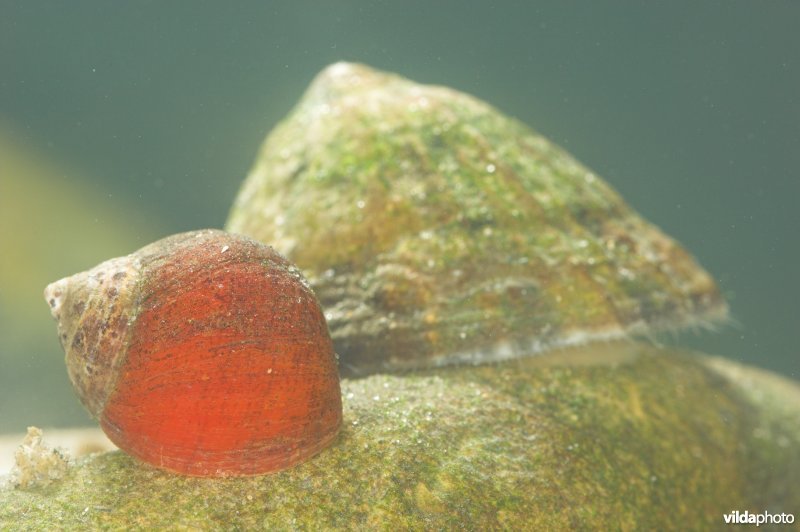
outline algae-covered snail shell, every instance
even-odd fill
[[[58,323],[59,336],[65,350],[69,376],[82,401],[114,443],[132,455],[161,468],[196,476],[252,475],[284,469],[311,457],[333,441],[341,423],[342,410],[338,372],[332,344],[318,301],[297,269],[271,248],[246,238],[211,229],[170,236],[127,256],[107,261],[93,269],[56,282],[46,287],[45,296]]]
[[[361,65],[338,63],[320,73],[292,113],[267,137],[255,166],[237,197],[225,228],[271,244],[302,268],[323,305],[343,372],[356,374],[464,362],[481,362],[531,354],[547,348],[689,325],[701,325],[726,318],[727,307],[713,280],[681,246],[636,214],[606,183],[549,141],[483,102],[449,88],[423,85]]]

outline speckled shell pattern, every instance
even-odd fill
[[[275,246],[304,271],[324,307],[343,373],[354,374],[510,358],[560,346],[723,320],[728,309],[714,281],[680,245],[635,213],[609,185],[551,142],[482,101],[448,88],[423,85],[358,64],[337,63],[319,74],[291,114],[269,135],[233,206],[226,228]]]
[[[271,248],[245,237],[212,230],[179,234],[159,241],[125,257],[105,262],[94,269],[54,283],[45,290],[65,349],[69,375],[81,399],[113,442],[127,452],[161,468],[196,476],[252,475],[284,469],[311,457],[332,442],[340,427],[342,410],[337,366],[332,344],[318,301],[298,269]]]

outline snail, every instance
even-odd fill
[[[285,469],[306,460],[333,442],[341,425],[342,409],[337,365],[330,336],[317,300],[298,269],[271,248],[247,238],[212,229],[174,235],[151,244],[127,256],[106,261],[93,269],[53,283],[44,290],[65,351],[69,376],[80,398],[111,440],[122,450],[158,467],[191,476],[232,476],[260,474]]]
[[[354,375],[460,363],[478,363],[534,354],[546,349],[687,326],[703,326],[726,318],[727,306],[711,276],[679,244],[635,213],[609,185],[546,139],[482,101],[449,88],[423,85],[361,65],[337,62],[319,74],[291,114],[270,133],[231,210],[226,229],[273,245],[305,272],[325,311],[343,374]]]

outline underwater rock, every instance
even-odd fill
[[[544,349],[691,325],[703,325],[726,317],[727,308],[712,278],[677,243],[637,215],[605,182],[543,137],[473,97],[445,87],[422,85],[357,64],[337,63],[319,74],[292,113],[271,132],[230,213],[227,229],[273,245],[305,272],[324,307],[343,374],[499,360],[539,352]]]
[[[622,342],[580,347],[488,366],[457,366],[396,376],[377,375],[357,380],[343,380],[344,422],[340,438],[325,452],[299,466],[274,475],[228,479],[199,479],[166,473],[117,452],[91,456],[70,468],[65,478],[45,489],[0,488],[0,529],[100,528],[353,529],[653,529],[721,529],[724,515],[734,510],[793,512],[800,506],[800,386],[767,372],[699,355]]]

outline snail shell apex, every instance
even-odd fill
[[[326,323],[313,292],[295,267],[269,247],[243,237],[210,230],[179,234],[156,242],[128,256],[107,261],[92,270],[52,283],[45,291],[65,350],[68,372],[80,398],[115,445],[156,466],[189,475],[206,476],[250,475],[285,469],[316,454],[334,440],[341,422],[341,402],[337,365]]]
[[[612,188],[554,144],[483,102],[449,88],[423,85],[361,65],[338,62],[319,74],[294,110],[269,136],[231,211],[226,228],[272,244],[304,270],[324,308],[343,371],[361,373],[501,359],[535,353],[551,347],[724,320],[728,309],[714,281],[680,245],[636,214]]]
[[[94,417],[99,417],[113,386],[115,372],[121,354],[128,339],[129,325],[136,310],[135,292],[134,288],[141,264],[135,256],[129,255],[106,261],[89,271],[51,283],[45,290],[45,298],[50,306],[52,315],[56,321],[60,341],[65,350],[68,374],[83,404]]]

